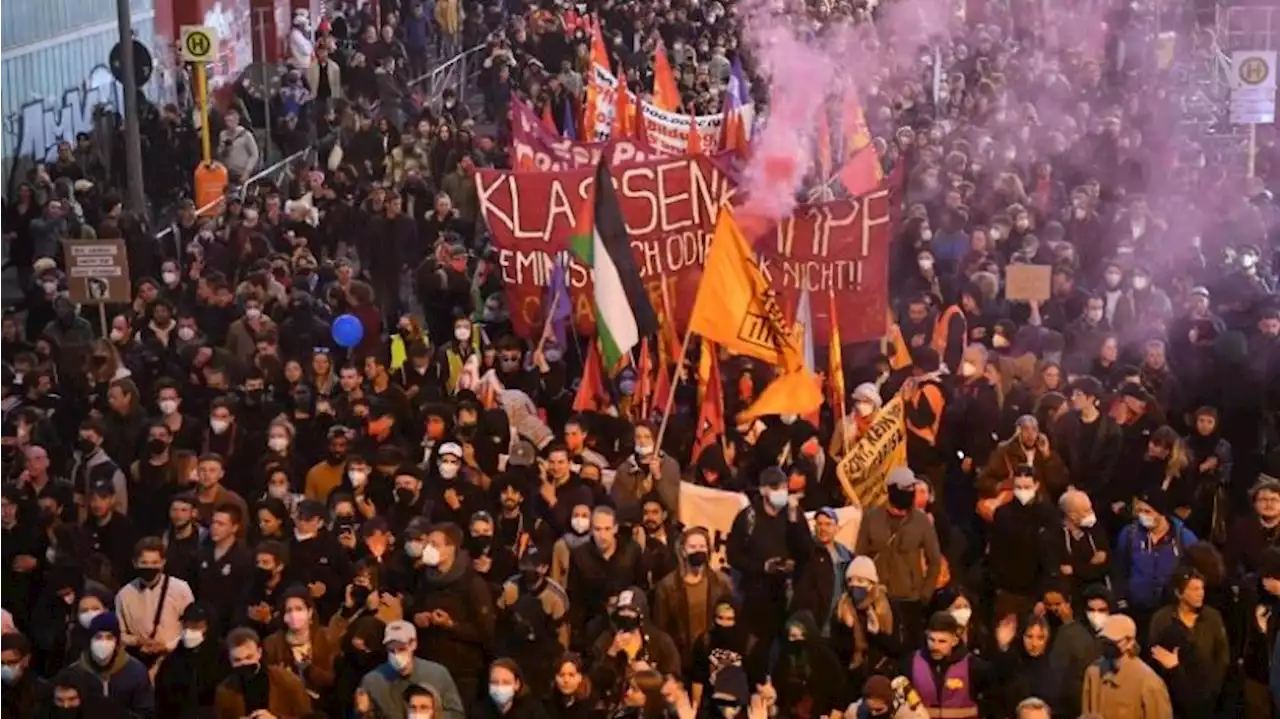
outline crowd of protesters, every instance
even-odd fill
[[[682,380],[661,447],[657,419],[630,413],[637,377],[626,369],[612,383],[609,411],[574,412],[582,349],[513,334],[476,198],[475,169],[506,166],[503,119],[512,96],[555,108],[580,100],[590,55],[581,13],[598,12],[611,54],[643,92],[655,37],[665,40],[689,105],[714,113],[739,50],[735,5],[691,0],[537,8],[412,1],[336,10],[313,34],[304,17],[289,40],[291,68],[271,114],[275,141],[286,150],[314,147],[319,160],[289,180],[232,193],[215,219],[182,205],[175,243],[152,243],[79,149],[68,147],[5,204],[4,226],[25,297],[3,320],[3,634],[0,638],[3,717],[319,717],[1018,717],[1274,717],[1280,702],[1280,304],[1276,296],[1280,146],[1267,127],[1258,133],[1258,177],[1245,179],[1178,129],[1178,99],[1143,44],[1142,7],[1109,13],[1105,41],[1077,44],[1043,31],[1062,19],[1038,3],[970,4],[970,17],[928,52],[905,48],[880,8],[816,3],[814,18],[867,23],[867,47],[885,58],[862,94],[884,167],[906,178],[890,273],[897,322],[885,343],[847,352],[848,417],[774,417],[730,427],[693,461],[697,388]],[[865,506],[853,547],[835,541],[845,494],[835,474],[842,454],[895,394],[907,403],[907,465],[887,472],[887,506]],[[61,238],[126,237],[136,299],[108,306],[106,328],[69,300]],[[452,93],[420,106],[404,90],[403,67],[418,75],[436,57],[480,43],[483,109]],[[266,118],[246,87],[219,120],[218,154],[238,182],[262,164],[250,127]],[[726,537],[680,522],[680,481],[743,493],[748,500]],[[723,393],[731,417],[768,383],[770,367],[726,356]],[[1005,269],[1016,262],[1052,265],[1050,298],[1030,303],[1005,299]],[[331,319],[356,316],[363,338],[349,350],[334,343]]]

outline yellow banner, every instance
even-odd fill
[[[877,412],[867,430],[856,437],[850,450],[840,461],[837,467],[837,476],[849,500],[865,507],[884,505],[887,501],[886,476],[890,468],[907,464],[906,449],[905,405],[899,394]]]

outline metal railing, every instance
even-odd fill
[[[428,73],[407,83],[411,89],[425,84],[422,104],[434,106],[441,102],[444,91],[450,88],[456,89],[460,101],[465,101],[474,74],[479,71],[480,64],[467,61],[486,46],[479,45],[463,51],[438,66]],[[240,188],[240,192],[246,192],[256,183],[268,180],[278,185],[286,179],[293,168],[308,161],[308,155],[314,155],[318,149],[313,146],[295,153],[253,175]],[[182,258],[183,249],[175,220],[156,233],[155,239],[158,244],[171,237],[176,246],[176,256]],[[225,194],[217,199],[197,209],[197,214],[203,215],[216,209],[227,199]],[[469,64],[474,68],[469,72]],[[376,102],[372,109],[377,110]]]

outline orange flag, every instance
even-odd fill
[[[742,121],[741,114],[726,107],[723,113],[721,141],[721,150],[733,153],[740,157],[746,157],[748,149],[748,145]]]
[[[719,362],[715,345],[706,339],[702,342],[702,358],[699,363],[699,394],[701,398],[698,421],[692,455],[692,459],[696,461],[704,450],[715,443],[725,431],[725,422],[723,388],[719,367]]]
[[[592,411],[601,411],[606,407],[608,394],[605,390],[603,378],[604,377],[601,359],[596,342],[592,340],[584,367],[583,374],[572,407],[575,412]]]
[[[648,418],[650,410],[654,401],[654,379],[653,375],[654,367],[652,356],[650,352],[650,341],[648,336],[641,341],[640,350],[640,357],[637,369],[637,378],[633,408],[636,412],[636,421],[642,421]]]
[[[828,380],[831,397],[831,405],[836,416],[838,422],[842,422],[846,414],[846,396],[842,355],[842,350],[837,313],[837,305],[833,290],[829,290],[829,315],[830,331],[829,335]]]
[[[603,36],[600,22],[597,18],[592,25],[591,60],[593,64],[598,65],[609,71],[611,66],[607,49]]]
[[[654,70],[653,89],[653,104],[660,108],[669,112],[677,112],[681,105],[679,88],[673,71],[667,56],[662,40],[658,39],[654,52],[653,66]]]
[[[701,138],[698,129],[697,117],[694,113],[692,107],[690,107],[690,127],[688,136],[686,153],[690,155],[697,155],[703,153]]]
[[[551,110],[551,102],[546,102],[543,107],[542,120],[549,131],[557,135],[559,134],[559,130],[557,126]]]
[[[618,80],[615,90],[615,108],[612,128],[611,139],[616,140],[633,136],[634,132],[634,108],[629,96],[629,92],[625,78],[625,69],[619,66]]]

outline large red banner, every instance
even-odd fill
[[[550,129],[528,104],[518,98],[513,98],[510,107],[512,125],[511,168],[519,170],[556,171],[596,166],[602,155],[607,153],[608,165],[624,164],[656,158],[659,154],[639,139],[625,139],[612,142],[580,143],[559,136]]]
[[[889,192],[882,190],[861,199],[799,206],[793,216],[764,232],[753,241],[763,270],[779,293],[781,306],[793,312],[803,288],[811,292],[816,342],[826,342],[830,331],[827,292],[836,293],[842,341],[855,342],[882,337],[888,300]],[[515,329],[525,337],[537,337],[544,319],[542,300],[556,259],[566,262],[574,322],[580,334],[594,334],[590,269],[578,263],[569,251],[569,238],[595,172],[593,167],[557,172],[517,172],[482,170],[476,175],[480,207],[499,252],[499,265]],[[701,156],[662,159],[611,168],[618,198],[643,280],[654,307],[662,313],[662,282],[666,282],[678,328],[683,331],[693,304],[720,205],[734,200],[735,188],[731,174],[710,158]]]

